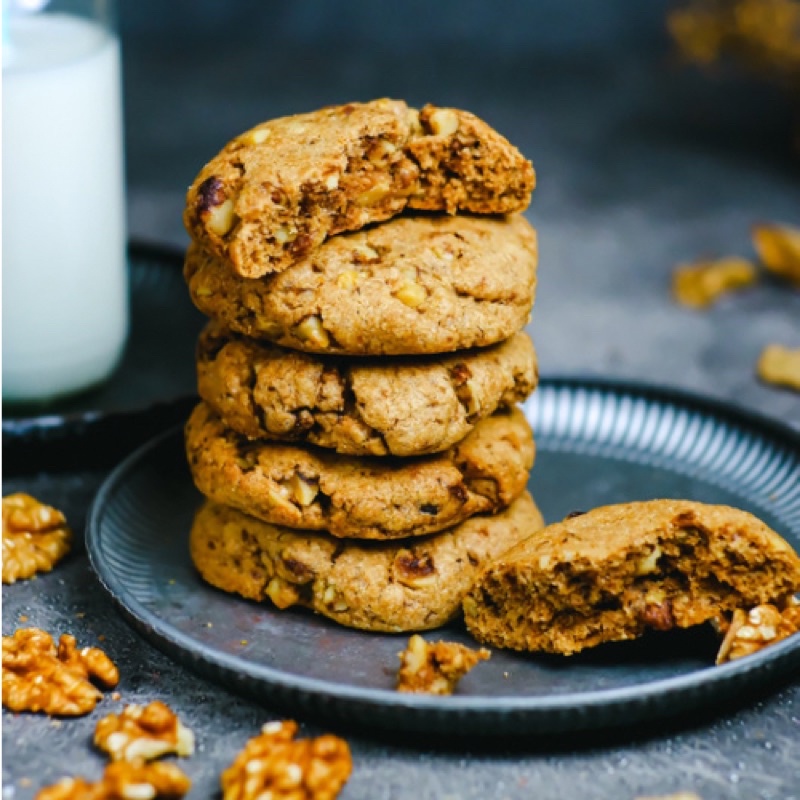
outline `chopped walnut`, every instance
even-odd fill
[[[490,658],[490,652],[484,648],[476,651],[458,643],[446,642],[429,643],[416,633],[410,637],[406,650],[398,654],[401,664],[398,674],[397,690],[401,692],[446,695],[452,694],[461,678],[480,662]]]
[[[135,705],[127,705],[121,714],[110,714],[97,722],[93,741],[98,748],[108,753],[114,761],[152,760],[169,753],[185,756],[191,755],[194,751],[194,736],[191,730],[184,726],[173,711],[163,702],[155,701],[145,706]]]
[[[792,350],[777,344],[770,344],[765,347],[761,354],[757,363],[756,370],[758,377],[764,382],[788,387],[800,391],[800,348]]]
[[[295,740],[298,725],[292,721],[276,721],[265,724],[260,735],[250,739],[231,765],[220,775],[224,800],[253,800],[265,798],[272,800],[332,800],[336,798],[349,777],[352,769],[352,762],[349,747],[343,739],[332,735],[324,735],[317,738]]]
[[[783,225],[755,225],[752,231],[753,242],[762,263],[769,271],[800,285],[800,228]]]
[[[69,716],[83,715],[93,710],[103,695],[91,681],[95,681],[108,688],[115,687],[119,680],[118,670],[111,660],[98,648],[86,647],[78,651],[74,637],[66,634],[62,635],[57,648],[51,636],[39,628],[17,629],[13,636],[4,636],[2,644],[2,704],[13,711],[43,712],[50,715]]]
[[[772,604],[757,605],[747,613],[741,609],[735,609],[716,659],[718,665],[747,656],[800,632],[800,604],[792,600],[782,611]]]
[[[39,572],[48,572],[69,552],[72,540],[72,534],[62,513],[53,507],[43,504],[28,494],[18,493],[2,498],[2,582],[10,585],[21,579],[27,579]]]
[[[698,308],[709,306],[725,293],[747,286],[755,282],[757,275],[756,267],[747,260],[735,256],[711,261],[702,261],[678,266],[673,274],[672,289],[675,300],[683,305]]]
[[[132,762],[122,761],[108,764],[100,781],[92,783],[80,778],[67,777],[48,787],[44,788],[37,793],[34,800],[149,800],[181,798],[188,792],[191,786],[191,780],[174,764],[160,762],[148,764],[142,761]]]

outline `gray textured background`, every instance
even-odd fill
[[[800,166],[791,153],[793,111],[780,91],[724,68],[706,76],[678,64],[663,33],[664,2],[635,3],[629,0],[520,2],[277,2],[198,0],[122,0],[130,233],[135,237],[182,246],[187,242],[180,221],[184,190],[200,167],[232,136],[262,119],[339,102],[385,95],[466,107],[492,123],[534,161],[539,183],[528,215],[541,234],[540,287],[531,327],[544,373],[599,374],[637,379],[700,391],[800,426],[800,395],[758,384],[752,370],[761,346],[773,340],[800,347],[800,293],[769,280],[702,313],[679,308],[668,297],[673,264],[704,253],[750,253],[749,226],[759,219],[800,221]],[[356,768],[342,798],[515,798],[619,800],[692,788],[706,800],[800,799],[800,686],[796,683],[745,709],[721,709],[719,718],[614,736],[448,749],[352,734]],[[81,555],[36,583],[4,589],[4,633],[17,626],[20,615],[51,630],[72,630],[84,641],[102,634],[124,671],[124,699],[168,697],[197,732],[203,747],[190,764],[197,798],[214,795],[218,773],[270,712],[189,675],[136,637],[105,601],[84,559]],[[42,717],[4,715],[4,798],[30,798],[36,787],[67,772],[98,775],[102,761],[88,746],[95,716],[57,726]],[[38,487],[79,526],[102,474],[28,477],[7,481],[4,490]]]

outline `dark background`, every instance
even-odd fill
[[[793,143],[797,130],[789,93],[728,63],[703,72],[682,62],[666,32],[665,17],[672,5],[664,0],[648,1],[435,2],[277,2],[194,0],[122,0],[120,18],[124,57],[130,235],[183,246],[187,240],[180,221],[184,192],[202,165],[236,134],[272,116],[308,111],[323,105],[385,96],[468,108],[498,128],[533,161],[539,181],[528,215],[541,234],[540,287],[531,327],[544,372],[593,373],[665,383],[720,396],[800,425],[798,395],[757,384],[752,367],[767,341],[799,346],[800,295],[772,282],[718,303],[712,310],[698,313],[677,307],[669,297],[669,280],[676,262],[704,255],[751,254],[749,227],[758,220],[797,221],[800,204],[800,170]]]

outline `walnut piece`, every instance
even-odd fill
[[[130,762],[121,761],[108,764],[100,781],[92,783],[80,778],[67,777],[48,787],[44,788],[37,793],[34,800],[148,800],[182,798],[191,788],[191,780],[175,764],[159,762],[149,764],[142,761]]]
[[[735,609],[716,659],[718,665],[747,656],[800,632],[800,603],[792,601],[782,610],[771,604],[757,605],[747,613],[741,609]]]
[[[83,715],[92,711],[103,695],[91,681],[95,681],[108,688],[116,686],[119,680],[119,672],[111,660],[98,648],[88,647],[78,650],[74,636],[63,634],[57,648],[50,634],[37,628],[19,629],[11,636],[4,636],[2,643],[2,704],[13,711],[43,712],[50,715],[67,716]]]
[[[764,382],[776,385],[785,386],[800,391],[800,348],[792,350],[777,344],[770,344],[765,347],[758,360],[756,370],[758,377]]]
[[[56,509],[40,502],[31,496],[23,493],[16,493],[2,498],[2,582],[10,585],[21,579],[27,579],[39,572],[48,572],[71,550],[72,534],[62,513]]]
[[[190,756],[194,751],[194,733],[182,724],[175,713],[162,701],[154,701],[145,706],[132,704],[125,707],[121,714],[110,714],[98,721],[95,729],[94,744],[100,749],[108,753],[114,761],[152,760],[169,753],[174,753],[180,756]]]
[[[345,741],[333,735],[324,735],[317,738],[296,740],[297,724],[292,721],[274,721],[264,725],[260,735],[250,739],[231,765],[220,775],[224,800],[252,800],[267,798],[271,800],[332,800],[336,798],[349,777],[352,769],[352,761],[349,747]]]
[[[800,228],[784,225],[764,224],[755,226],[752,231],[753,243],[763,265],[772,272],[795,283],[800,285]]]
[[[416,633],[410,637],[407,648],[398,654],[401,663],[398,673],[397,690],[401,692],[446,695],[452,694],[461,678],[481,661],[489,659],[491,654],[487,649],[474,650],[458,643],[440,641],[431,644]]]
[[[755,282],[757,275],[756,267],[750,261],[737,257],[729,257],[711,261],[701,261],[678,266],[673,274],[672,287],[673,296],[678,303],[689,307],[702,308],[711,305],[723,294],[749,285]]]

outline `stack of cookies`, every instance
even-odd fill
[[[197,356],[199,404],[186,425],[187,454],[195,483],[207,500],[197,514],[191,534],[191,556],[202,576],[214,586],[257,600],[269,599],[280,608],[301,604],[348,626],[384,632],[437,628],[453,617],[481,566],[542,526],[540,514],[525,489],[535,453],[531,431],[516,404],[533,392],[538,376],[535,351],[523,329],[533,306],[537,258],[535,232],[522,216],[535,182],[532,166],[510,143],[471,113],[426,105],[420,112],[394,100],[378,100],[269,121],[237,137],[203,168],[188,193],[185,223],[192,238],[184,272],[194,304],[212,320],[199,338]]]

